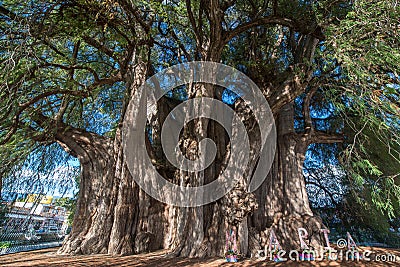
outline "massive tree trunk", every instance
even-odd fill
[[[275,157],[270,171],[266,179],[259,189],[254,192],[258,207],[241,225],[242,230],[239,234],[239,240],[241,240],[241,252],[248,255],[257,255],[258,250],[263,249],[267,242],[270,229],[274,229],[278,239],[283,248],[288,249],[300,249],[300,242],[298,236],[297,228],[301,227],[307,229],[312,240],[311,245],[317,248],[323,245],[319,229],[323,226],[320,219],[314,216],[310,208],[303,175],[302,169],[306,151],[309,143],[303,138],[301,134],[296,133],[294,129],[294,122],[293,103],[289,103],[282,108],[276,115],[277,137],[277,147]],[[251,113],[247,110],[242,102],[236,103],[236,110],[240,113],[242,118],[248,122],[247,127],[251,143],[251,149],[249,170],[253,169],[257,162],[257,157],[255,157],[260,148],[260,132]],[[247,243],[244,248],[242,243]]]
[[[138,188],[127,168],[121,142],[121,134],[118,130],[114,141],[92,134],[77,132],[71,130],[63,131],[58,140],[80,159],[82,166],[81,186],[78,205],[73,230],[67,238],[59,252],[73,254],[109,253],[116,254],[127,254],[143,252],[161,248],[171,249],[174,255],[195,257],[200,256],[221,256],[225,249],[225,232],[232,229],[236,232],[241,254],[252,255],[265,244],[266,230],[273,227],[282,245],[286,248],[298,248],[297,227],[303,227],[309,230],[309,234],[313,237],[313,246],[320,244],[319,229],[322,225],[313,215],[309,207],[302,171],[302,166],[307,145],[293,130],[293,104],[287,104],[278,115],[278,147],[274,163],[266,181],[256,193],[258,208],[251,217],[246,215],[255,208],[253,195],[246,193],[247,183],[245,178],[227,195],[214,203],[199,208],[184,208],[167,206],[153,199]],[[205,125],[196,125],[196,131],[190,131],[186,136],[198,141],[207,136],[216,140],[219,151],[216,161],[205,172],[202,177],[196,176],[188,178],[192,185],[199,185],[210,182],[222,170],[223,162],[229,155],[228,142],[224,129],[216,123],[209,122]],[[258,128],[248,122],[249,135],[252,146],[248,175],[257,162],[257,151],[260,142]],[[123,123],[133,123],[136,116],[144,116],[129,109]],[[186,174],[178,171],[175,176],[176,182],[182,182]],[[165,118],[166,108],[160,115],[160,124]],[[132,100],[136,99],[139,92],[132,90]],[[134,175],[143,175],[139,165]],[[215,91],[215,97],[221,100],[221,92]],[[189,158],[195,155],[187,154]],[[242,217],[236,217],[240,212]],[[131,87],[137,88],[138,84]],[[238,109],[238,113],[244,112]]]
[[[246,184],[243,177],[238,177],[242,174],[232,173],[230,179],[237,179],[241,182],[236,185],[228,195],[219,200],[201,207],[191,208],[186,208],[172,207],[170,217],[170,236],[173,237],[170,248],[173,250],[174,255],[194,257],[217,256],[223,255],[225,248],[225,235],[227,231],[234,230],[236,234],[240,229],[240,223],[245,220],[247,214],[256,206],[252,201],[251,194],[247,194],[245,186]],[[213,139],[217,148],[217,154],[213,163],[201,173],[196,176],[191,176],[187,173],[177,172],[178,180],[189,176],[188,180],[193,184],[197,186],[209,183],[216,179],[224,169],[230,156],[229,140],[228,135],[223,127],[214,121],[201,119],[194,123],[198,123],[197,128],[193,128],[195,124],[189,123],[187,129],[187,136],[184,136],[183,144],[198,144],[198,141],[205,137]],[[198,90],[210,90],[206,93],[210,94],[211,89],[214,97],[221,101],[222,97],[223,88],[213,87],[199,87]],[[187,152],[191,147],[188,145],[183,147],[183,150]],[[198,93],[205,95],[204,91],[199,91]],[[190,158],[194,156],[187,153]],[[205,111],[202,115],[207,115]],[[202,130],[200,132],[193,130]],[[236,199],[233,204],[234,197]],[[192,150],[188,153],[193,153]]]
[[[127,74],[127,84],[130,94],[129,101],[138,102],[127,104],[128,109],[124,113],[124,119],[113,140],[83,130],[70,128],[61,129],[55,138],[68,152],[80,159],[81,167],[80,188],[72,232],[67,237],[58,253],[71,254],[85,254],[106,253],[122,255],[135,253],[158,249],[163,246],[166,223],[164,212],[165,205],[152,199],[141,190],[132,178],[132,172],[128,170],[122,142],[122,129],[127,128],[142,120],[143,113],[141,109],[136,108],[144,92],[138,90],[146,78],[148,64],[140,63],[134,66],[131,72]],[[134,170],[134,175],[143,175],[144,171],[139,163]]]
[[[266,182],[266,187],[259,190],[265,190],[265,210],[266,218],[264,226],[274,230],[283,248],[288,249],[300,249],[300,242],[298,234],[298,228],[304,228],[308,231],[309,237],[308,244],[315,248],[319,248],[323,243],[323,238],[320,231],[324,227],[320,218],[313,215],[310,207],[303,174],[303,165],[307,148],[309,143],[300,136],[303,136],[294,131],[294,104],[290,103],[282,108],[277,117],[277,128],[278,132],[276,157],[269,176]]]
[[[285,81],[273,90],[265,90],[277,119],[278,130],[277,151],[272,168],[265,182],[254,194],[247,192],[248,180],[257,161],[257,154],[260,147],[260,135],[257,124],[246,116],[246,108],[237,109],[238,114],[242,113],[249,135],[251,150],[249,165],[247,171],[232,191],[218,201],[201,207],[189,208],[175,207],[163,204],[144,193],[136,184],[132,176],[143,176],[145,171],[141,168],[140,159],[147,156],[143,154],[135,154],[136,166],[128,170],[121,139],[121,131],[138,122],[140,116],[146,116],[141,107],[142,92],[137,90],[146,78],[147,64],[137,64],[132,73],[128,73],[129,101],[134,101],[124,113],[124,120],[113,141],[93,135],[81,141],[80,135],[72,136],[71,140],[67,139],[70,130],[65,130],[57,140],[78,157],[82,166],[82,171],[79,200],[73,230],[64,243],[59,253],[87,254],[94,253],[129,254],[136,253],[162,248],[171,249],[171,255],[192,257],[221,256],[225,249],[225,231],[234,230],[237,236],[240,253],[244,255],[255,255],[256,251],[265,245],[267,230],[274,229],[282,245],[286,248],[299,248],[297,227],[307,228],[312,239],[312,245],[316,247],[322,244],[319,234],[320,220],[313,215],[309,206],[302,170],[302,166],[308,142],[306,137],[295,133],[293,126],[293,104],[283,105],[290,102],[306,89],[298,74],[290,73]],[[218,152],[215,162],[203,172],[195,173],[178,170],[172,175],[165,170],[169,168],[163,155],[159,150],[155,149],[153,157],[164,166],[158,169],[170,181],[187,186],[198,186],[208,183],[217,178],[230,154],[229,143],[224,129],[219,125],[206,119],[196,119],[185,128],[181,140],[183,153],[190,159],[195,159],[198,155],[198,143],[204,138],[211,138],[216,141]],[[219,6],[219,1],[213,0],[208,3],[201,2],[210,22],[210,36],[200,36],[205,33],[193,24],[198,48],[196,56],[207,61],[220,62],[226,35],[222,27],[224,13]],[[188,98],[205,97],[213,97],[222,101],[221,89],[210,85],[199,85],[188,88]],[[298,47],[302,52],[298,57],[312,60],[317,38],[305,38],[306,45]],[[160,108],[158,121],[161,126],[169,109]],[[159,145],[159,140],[153,138],[153,144],[148,145],[150,153]]]
[[[282,111],[280,122],[280,136],[278,140],[278,150],[273,167],[266,181],[256,193],[259,210],[247,219],[248,215],[257,207],[253,194],[247,192],[248,181],[247,177],[252,175],[252,171],[257,162],[257,155],[260,141],[258,133],[250,126],[246,128],[254,130],[249,135],[251,144],[253,143],[248,171],[243,177],[239,177],[239,182],[234,189],[220,200],[202,207],[190,208],[170,207],[168,220],[169,226],[167,248],[171,249],[173,255],[194,257],[215,256],[221,256],[225,249],[225,235],[226,231],[234,230],[238,239],[240,251],[243,255],[254,254],[255,250],[262,245],[263,235],[266,229],[279,223],[281,230],[278,235],[289,239],[286,244],[292,248],[296,247],[297,226],[312,225],[320,226],[312,215],[308,202],[302,171],[302,166],[307,146],[302,145],[293,129],[293,111]],[[183,153],[190,159],[196,159],[199,141],[205,138],[211,138],[216,141],[219,153],[214,163],[203,172],[198,173],[176,172],[174,182],[188,186],[199,186],[216,179],[223,168],[221,163],[229,157],[229,149],[224,130],[217,124],[206,119],[196,120],[187,126],[181,140]],[[205,7],[210,23],[211,30],[209,38],[206,43],[198,43],[200,52],[203,60],[220,62],[223,46],[221,21],[223,20],[218,1],[210,1]],[[278,112],[285,102],[291,102],[305,87],[298,84],[299,78],[295,75],[289,75],[286,82],[280,85],[277,91],[283,93],[276,96],[280,101],[271,100],[275,106],[274,110]],[[215,86],[208,86],[200,85],[188,89],[188,98],[205,97],[213,97],[221,100],[220,94]],[[316,43],[316,38],[306,38],[310,46],[302,50],[300,57],[312,58]],[[297,223],[292,223],[292,218],[296,218]]]
[[[223,253],[225,241],[224,238],[225,231],[229,228],[227,221],[221,209],[222,205],[221,200],[205,206],[188,208],[176,207],[171,207],[169,215],[169,241],[168,246],[172,251],[172,255],[187,257],[200,257],[220,255]],[[220,129],[215,130],[216,126],[208,120],[207,112],[203,109],[200,113],[206,118],[196,119],[185,128],[181,140],[183,153],[188,158],[192,160],[196,159],[199,155],[199,142],[205,138],[214,137],[218,134],[217,146],[219,149],[219,156],[213,164],[203,171],[195,172],[177,171],[173,182],[186,186],[200,186],[210,182],[215,179],[221,169],[221,162],[225,155],[226,146],[225,139],[225,132]],[[200,8],[204,8],[204,10],[210,23],[210,32],[206,39],[203,35],[203,29],[198,29],[192,17],[191,22],[194,28],[196,37],[197,52],[201,59],[207,61],[219,62],[221,58],[223,46],[223,35],[222,22],[224,14],[221,11],[218,0],[210,0],[212,1],[202,3]],[[188,98],[207,97],[215,98],[216,94],[216,90],[215,86],[208,84],[189,85],[188,92]],[[191,11],[191,6],[187,6],[189,14]]]
[[[68,129],[57,134],[58,141],[80,160],[81,165],[80,188],[73,228],[71,232],[64,242],[63,246],[59,251],[60,253],[79,254],[107,253],[108,244],[113,221],[113,212],[116,200],[115,183],[115,163],[113,159],[113,148],[112,143],[109,139],[90,133],[76,129]]]

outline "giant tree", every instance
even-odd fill
[[[273,226],[282,244],[287,248],[298,247],[296,227],[307,227],[314,246],[322,245],[319,235],[320,220],[313,215],[309,205],[302,173],[302,166],[307,148],[312,143],[343,142],[341,131],[317,127],[310,108],[319,94],[327,95],[322,83],[333,76],[336,66],[331,69],[329,55],[323,59],[325,30],[336,19],[341,19],[350,7],[344,2],[333,6],[321,1],[316,5],[302,1],[156,1],[135,3],[123,0],[115,1],[39,1],[20,7],[10,1],[1,6],[3,39],[2,64],[5,69],[1,78],[1,104],[4,111],[0,132],[1,142],[11,162],[22,162],[32,143],[42,145],[57,143],[66,151],[79,159],[81,167],[80,190],[73,230],[64,243],[59,252],[77,254],[101,253],[124,254],[160,248],[172,249],[173,255],[188,256],[219,255],[223,253],[225,242],[225,230],[238,229],[242,254],[250,254],[264,245],[266,230]],[[253,167],[258,164],[258,153],[261,145],[260,132],[248,104],[237,96],[232,96],[234,109],[244,119],[249,135],[252,155],[244,177],[239,177],[240,183],[224,198],[202,207],[182,208],[164,204],[150,197],[135,184],[132,176],[143,176],[145,171],[139,163],[128,171],[122,141],[122,131],[132,125],[140,127],[146,114],[143,103],[145,93],[139,88],[151,74],[171,64],[194,60],[222,62],[240,69],[249,75],[261,89],[273,112],[278,130],[277,150],[274,162],[265,182],[253,195],[246,192],[247,181],[251,179]],[[168,112],[184,99],[210,97],[223,101],[227,90],[208,84],[190,84],[170,98],[163,98],[157,105],[158,112],[149,122],[148,132],[141,135],[146,141],[148,151],[159,171],[167,180],[187,186],[202,185],[215,179],[224,168],[223,162],[229,158],[229,141],[223,128],[212,120],[196,119],[184,127],[180,141],[182,152],[190,159],[198,158],[198,144],[204,138],[213,138],[219,151],[216,161],[202,173],[186,172],[170,166],[160,148],[160,127]],[[301,97],[303,128],[295,129],[295,98]],[[22,147],[19,154],[11,153],[17,144]],[[137,163],[147,155],[136,154]]]

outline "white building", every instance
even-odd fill
[[[56,206],[51,203],[45,203],[29,202],[29,198],[27,202],[14,202],[9,212],[5,215],[6,219],[3,226],[5,229],[12,230],[21,230],[26,229],[29,225],[39,232],[55,232],[63,230],[67,228],[67,212],[64,207]]]

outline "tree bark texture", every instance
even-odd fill
[[[144,252],[162,248],[170,250],[173,256],[193,257],[222,256],[225,250],[225,232],[232,230],[236,233],[241,255],[253,255],[266,244],[268,229],[274,229],[281,244],[287,249],[299,249],[300,245],[297,234],[297,227],[303,227],[309,230],[312,245],[316,247],[322,244],[318,229],[323,226],[318,218],[314,217],[309,205],[302,170],[305,153],[308,145],[307,140],[301,138],[293,129],[293,99],[305,90],[305,85],[311,76],[307,74],[303,84],[298,74],[290,73],[285,81],[275,90],[268,88],[264,92],[275,114],[278,132],[277,149],[273,165],[265,181],[255,193],[248,193],[247,188],[253,169],[257,163],[257,154],[260,148],[260,132],[251,113],[243,103],[237,103],[235,109],[244,122],[249,135],[251,149],[248,168],[232,191],[219,200],[205,206],[192,208],[175,207],[160,203],[143,192],[135,183],[132,175],[144,175],[145,171],[139,164],[130,172],[127,167],[121,141],[121,131],[129,124],[135,124],[140,116],[147,115],[140,112],[139,102],[128,105],[123,122],[113,141],[93,135],[83,141],[77,136],[69,138],[69,131],[63,132],[58,140],[68,150],[73,151],[81,162],[82,170],[79,199],[72,232],[66,239],[59,252],[70,254],[91,254],[95,253],[128,254]],[[206,137],[215,140],[218,150],[216,161],[204,171],[196,173],[170,168],[159,148],[160,144],[158,138],[153,138],[153,144],[148,145],[150,154],[162,175],[175,183],[187,186],[199,186],[212,181],[218,177],[230,155],[229,141],[223,128],[216,123],[205,119],[195,119],[192,123],[186,126],[182,134],[181,145],[182,152],[190,159],[195,159],[198,155],[198,143]],[[201,30],[192,20],[196,38],[197,51],[196,59],[220,62],[227,36],[222,27],[224,13],[220,8],[218,0],[212,0],[208,3],[202,2],[210,24],[209,36],[203,38]],[[137,101],[141,99],[139,87],[146,79],[147,65],[142,63],[136,66],[126,79],[130,90],[129,101]],[[222,100],[222,91],[214,86],[208,85],[189,85],[188,98],[211,97]],[[308,35],[305,48],[298,58],[312,59],[318,39]],[[159,105],[158,124],[161,125],[169,109]],[[158,129],[154,129],[153,136],[159,136]],[[146,155],[135,155],[138,160]]]
[[[80,191],[72,230],[57,253],[66,254],[89,254],[106,253],[118,255],[146,252],[164,247],[164,234],[167,230],[166,226],[165,205],[151,198],[137,187],[127,166],[122,143],[122,134],[121,129],[127,124],[135,123],[139,116],[144,116],[136,110],[128,110],[124,113],[125,117],[113,140],[83,130],[67,128],[57,133],[57,141],[70,153],[76,156],[81,164]],[[130,101],[137,101],[142,93],[138,89],[145,80],[147,73],[147,64],[140,63],[135,66],[130,74],[128,83],[131,94]],[[140,176],[143,171],[138,164],[135,174]],[[131,108],[135,105],[126,105]]]

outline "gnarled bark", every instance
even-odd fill
[[[221,256],[225,249],[225,232],[232,229],[237,233],[240,251],[243,255],[253,254],[265,244],[265,233],[267,229],[274,229],[284,248],[299,248],[296,228],[300,226],[309,229],[309,235],[316,237],[316,229],[322,225],[313,215],[309,206],[302,170],[302,166],[308,142],[306,135],[300,136],[293,130],[293,104],[287,104],[305,90],[305,84],[310,80],[312,71],[300,61],[294,64],[302,64],[302,70],[307,72],[304,82],[291,68],[285,80],[277,88],[274,84],[265,90],[265,94],[270,102],[278,120],[278,147],[273,166],[264,183],[253,195],[246,192],[247,177],[251,177],[253,168],[257,163],[257,155],[260,145],[260,132],[253,122],[248,126],[251,147],[250,162],[247,171],[233,190],[220,200],[202,207],[190,208],[172,207],[161,203],[145,194],[135,183],[132,175],[144,175],[145,170],[141,169],[140,158],[147,156],[143,154],[135,154],[136,166],[128,172],[121,139],[121,131],[130,125],[138,122],[137,118],[146,115],[140,107],[140,102],[129,105],[121,128],[113,141],[101,137],[97,140],[107,140],[107,145],[98,143],[82,147],[74,151],[75,143],[60,136],[59,141],[78,156],[82,165],[82,178],[78,207],[73,230],[60,250],[61,253],[100,253],[123,254],[138,253],[160,248],[171,249],[172,255],[193,257],[214,256]],[[218,124],[202,119],[195,119],[191,128],[186,127],[182,140],[183,153],[189,158],[197,158],[197,143],[204,138],[212,138],[217,141],[218,153],[216,161],[202,173],[191,173],[177,170],[170,178],[176,183],[198,187],[215,179],[223,168],[223,163],[229,155],[229,147],[225,132]],[[205,12],[210,23],[210,34],[206,39],[200,25],[196,25],[188,0],[188,14],[195,33],[197,49],[196,56],[204,60],[217,62],[221,60],[222,49],[231,35],[223,30],[222,25],[224,14],[219,1],[213,0],[208,3],[201,1],[201,9]],[[147,68],[146,64],[138,64],[130,75],[130,101],[140,101],[142,92],[136,91],[146,78]],[[191,87],[188,94],[189,98],[202,97],[214,97],[221,100],[221,95],[214,86],[207,85]],[[303,47],[299,47],[298,58],[312,60],[318,38],[307,36]],[[156,151],[153,156],[165,164],[165,159],[160,151]],[[313,238],[314,246],[322,243],[319,238]],[[166,118],[163,113],[158,122],[161,123]]]
[[[57,134],[56,139],[67,151],[78,158],[81,164],[80,190],[72,232],[66,239],[58,253],[71,254],[85,254],[106,253],[122,255],[142,252],[161,248],[164,242],[165,224],[164,205],[152,199],[142,191],[134,181],[132,175],[143,175],[144,170],[140,164],[136,165],[132,174],[127,167],[126,158],[122,141],[122,129],[136,123],[143,118],[142,109],[134,109],[137,105],[130,104],[124,115],[124,119],[113,140],[82,130],[67,128]],[[138,63],[129,74],[127,85],[131,94],[129,101],[140,101],[143,92],[138,90],[141,84],[145,81],[147,73],[147,64]],[[135,155],[141,157],[144,155]]]
[[[60,142],[74,153],[80,161],[81,165],[80,188],[74,221],[74,226],[71,232],[67,237],[58,253],[79,254],[107,253],[109,240],[113,222],[113,211],[116,203],[115,176],[115,162],[113,158],[113,149],[111,140],[94,134],[74,129],[70,129],[57,134],[58,143]]]
[[[300,242],[297,230],[300,227],[307,229],[310,237],[313,237],[311,246],[318,248],[323,245],[323,238],[320,234],[320,229],[324,227],[320,218],[315,217],[310,208],[303,175],[302,170],[308,143],[301,139],[299,134],[294,131],[294,110],[293,103],[289,103],[279,112],[277,120],[278,130],[277,144],[278,143],[277,153],[273,167],[272,176],[267,180],[266,197],[266,205],[267,227],[274,230],[283,248],[288,250],[293,249],[300,249]]]

